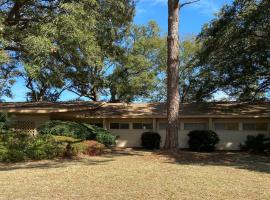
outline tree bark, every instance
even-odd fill
[[[167,112],[168,124],[164,149],[178,149],[178,131],[179,101],[179,88],[178,84],[179,68],[179,12],[180,4],[179,0],[168,0],[168,31],[167,46],[168,50],[167,61]]]

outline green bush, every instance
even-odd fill
[[[7,123],[8,125],[7,120],[8,122],[7,118],[7,114],[5,113],[0,113],[0,132],[4,132],[7,131],[8,128]]]
[[[45,134],[63,136],[71,137],[85,140],[94,138],[94,134],[93,136],[89,131],[88,127],[80,123],[68,121],[52,120],[54,121],[49,121],[43,124],[37,129],[40,134]]]
[[[60,145],[65,149],[63,153],[63,157],[67,158],[71,158],[75,157],[79,154],[81,154],[83,150],[81,146],[79,145],[82,141],[81,139],[71,138],[73,137],[61,136],[53,136],[54,138],[58,143]]]
[[[53,121],[46,122],[46,123],[42,125],[37,129],[40,134],[47,134],[54,135],[71,137],[83,140],[95,140],[103,144],[107,145],[111,145],[115,144],[115,136],[114,136],[108,131],[102,128],[91,125],[84,123],[80,123],[68,121],[53,120]]]
[[[54,137],[57,141],[65,147],[65,151],[63,155],[63,156],[67,158],[71,158],[76,156],[80,154],[83,154],[93,156],[99,155],[103,154],[103,153],[105,149],[105,145],[100,143],[96,141],[90,140],[82,140],[64,136],[54,136]]]
[[[215,150],[215,145],[218,144],[219,140],[219,139],[218,135],[214,132],[210,130],[196,130],[192,131],[188,134],[189,138],[188,145],[189,143],[189,148],[193,151],[206,152],[210,152]]]
[[[240,144],[240,149],[244,151],[248,151],[252,153],[269,154],[270,154],[270,135],[260,134],[256,135],[258,136],[248,135],[244,144]]]
[[[156,149],[160,149],[161,137],[158,133],[150,132],[147,132],[143,133],[141,137],[142,147],[150,150]]]
[[[107,146],[114,145],[115,143],[116,137],[113,135],[107,130],[103,128],[87,124],[83,124],[91,131],[91,135],[94,135],[94,137],[90,139],[87,140],[95,140]]]
[[[27,133],[21,133],[13,132],[9,131],[9,132],[4,134],[0,134],[0,160],[2,161],[15,162],[27,160],[32,160],[49,159],[57,157],[62,155],[65,150],[62,146],[60,146],[54,138],[50,135],[44,135],[32,136]]]

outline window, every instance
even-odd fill
[[[239,130],[239,128],[238,123],[215,123],[215,130]]]
[[[153,127],[154,126],[150,123],[133,123],[133,129],[152,129]]]
[[[266,123],[243,123],[243,130],[254,131],[267,131],[268,129],[268,124]]]
[[[167,123],[159,123],[159,130],[166,130],[168,125]]]
[[[184,130],[207,130],[208,128],[208,124],[206,123],[184,123]]]
[[[129,129],[129,123],[110,123],[110,129]]]

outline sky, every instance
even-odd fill
[[[180,16],[180,38],[190,35],[195,35],[199,33],[203,25],[211,21],[222,6],[226,4],[230,4],[233,0],[199,0],[201,1],[187,6],[181,9]],[[163,34],[167,33],[167,0],[137,0],[136,10],[136,14],[134,20],[135,23],[140,25],[147,24],[147,22],[151,20],[155,20],[159,25]],[[18,102],[25,101],[25,94],[27,91],[24,85],[24,80],[18,79],[16,83],[12,89],[14,94],[13,98],[5,98],[4,101],[9,101]],[[69,92],[64,92],[61,97],[61,101],[71,100],[76,98],[77,96]],[[185,2],[184,0],[180,2]]]

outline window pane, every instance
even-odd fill
[[[218,130],[239,130],[238,125],[238,123],[215,123],[215,129]]]
[[[268,124],[266,123],[257,123],[256,126],[256,130],[261,131],[267,131],[268,129]]]
[[[144,129],[153,129],[153,125],[150,123],[144,123],[143,126]]]
[[[120,123],[119,125],[119,129],[129,129],[129,123]]]
[[[256,130],[256,127],[254,123],[243,123],[243,130],[252,130],[250,131],[255,130]]]
[[[119,129],[119,123],[110,123],[110,129]]]
[[[159,123],[159,130],[166,130],[167,126],[167,123]]]
[[[133,129],[152,129],[152,127],[153,127],[151,123],[133,123]]]
[[[207,123],[184,123],[184,130],[207,130],[208,128],[208,127]]]
[[[133,123],[133,129],[143,129],[143,124],[141,123]]]
[[[243,130],[256,131],[267,131],[268,129],[268,124],[266,123],[243,123]]]

